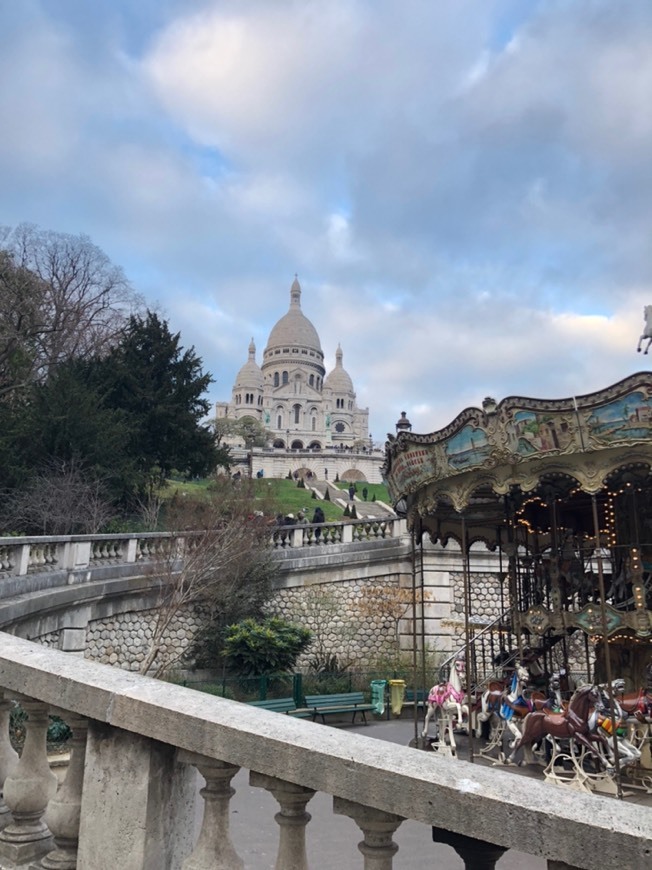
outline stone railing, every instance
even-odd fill
[[[433,839],[451,843],[469,868],[492,868],[492,860],[511,848],[547,859],[549,868],[649,867],[652,853],[651,812],[646,808],[573,792],[505,772],[431,754],[251,707],[97,664],[8,635],[0,635],[0,778],[5,802],[0,808],[0,867],[61,868],[85,870],[202,870],[244,867],[228,827],[233,813],[231,780],[241,767],[249,771],[249,785],[269,791],[279,806],[265,818],[264,801],[257,802],[245,823],[250,831],[278,823],[276,868],[307,870],[306,841],[314,840],[306,807],[317,791],[332,796],[332,812],[349,817],[362,832],[361,857],[345,864],[373,870],[391,870],[397,846],[393,834],[407,818],[433,826]],[[57,714],[70,724],[73,734],[67,775],[59,790],[46,756],[47,714]],[[9,743],[6,720],[15,698],[26,714],[24,747],[19,761]],[[207,783],[198,796],[197,770]],[[351,824],[351,856],[355,855],[355,828]],[[195,820],[201,818],[199,836],[194,836]]]
[[[140,533],[82,536],[0,537],[0,577],[22,576],[59,571],[75,571],[107,565],[126,565],[155,560],[167,552],[171,540],[180,537],[172,533]],[[390,518],[358,520],[317,525],[307,524],[274,528],[270,530],[270,541],[275,550],[324,547],[334,544],[348,544],[364,541],[376,541],[400,536],[406,527],[404,521]]]
[[[326,547],[333,544],[350,544],[355,542],[380,540],[398,537],[405,531],[405,522],[395,518],[375,519],[353,520],[347,523],[304,524],[289,526],[280,526],[272,531],[272,545],[277,549],[311,547]]]

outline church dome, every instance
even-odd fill
[[[354,393],[352,381],[349,375],[343,367],[342,363],[343,359],[343,352],[339,343],[336,353],[336,367],[329,373],[324,382],[324,388],[332,390],[333,393],[345,393],[352,394]]]
[[[265,362],[274,351],[280,349],[281,353],[286,349],[294,347],[308,350],[317,355],[319,360],[324,359],[318,334],[314,326],[301,310],[301,287],[296,277],[289,292],[291,298],[289,311],[278,321],[271,331],[264,354]]]
[[[236,377],[234,385],[234,390],[245,389],[249,390],[254,389],[263,389],[263,374],[255,359],[256,350],[253,337],[248,350],[248,360],[239,371]]]

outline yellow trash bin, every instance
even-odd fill
[[[401,715],[403,705],[405,696],[405,690],[406,684],[404,680],[400,679],[389,680],[390,694],[390,702],[392,714],[397,717]]]

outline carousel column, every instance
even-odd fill
[[[3,789],[5,781],[14,769],[18,761],[18,755],[12,747],[9,736],[10,712],[14,705],[13,702],[4,698],[4,693],[0,691],[0,830],[7,826],[11,820],[8,808],[3,799]]]
[[[18,865],[28,862],[50,851],[53,845],[52,835],[42,818],[49,802],[56,792],[58,778],[51,772],[47,757],[46,740],[48,724],[48,706],[38,701],[20,699],[21,706],[27,713],[25,742],[20,759],[13,771],[7,778],[4,785],[4,799],[13,816],[13,822],[0,833],[0,859],[6,859]]]
[[[81,815],[82,792],[88,728],[88,720],[65,712],[63,716],[72,730],[72,737],[69,742],[70,750],[70,760],[64,782],[56,795],[49,803],[46,815],[48,824],[53,834],[56,848],[45,856],[38,866],[51,870],[73,870],[77,867],[78,843]]]
[[[204,800],[204,814],[199,838],[196,846],[192,853],[182,864],[182,870],[242,870],[244,863],[237,854],[230,838],[229,827],[229,806],[231,798],[236,792],[229,784],[240,768],[226,762],[184,751],[179,753],[179,760],[196,767],[206,781],[206,786],[199,792]]]
[[[496,863],[508,849],[491,843],[443,829],[432,827],[432,837],[434,842],[440,842],[452,847],[464,862],[465,870],[494,870]]]
[[[275,866],[276,870],[308,870],[305,837],[306,827],[312,816],[305,809],[306,805],[315,794],[314,790],[279,779],[250,771],[250,786],[263,788],[271,792],[280,805],[280,812],[275,815],[275,819],[280,827],[278,854]]]
[[[358,848],[364,857],[364,870],[392,870],[393,858],[399,847],[393,840],[393,834],[404,820],[403,817],[350,801],[343,798],[333,797],[333,809],[334,813],[347,816],[353,819],[364,835],[363,841],[358,844]]]

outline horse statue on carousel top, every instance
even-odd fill
[[[648,343],[645,349],[644,354],[648,353],[652,339],[652,305],[648,305],[644,307],[644,315],[645,325],[643,333],[638,340],[637,351],[640,352],[642,343],[646,338]]]

